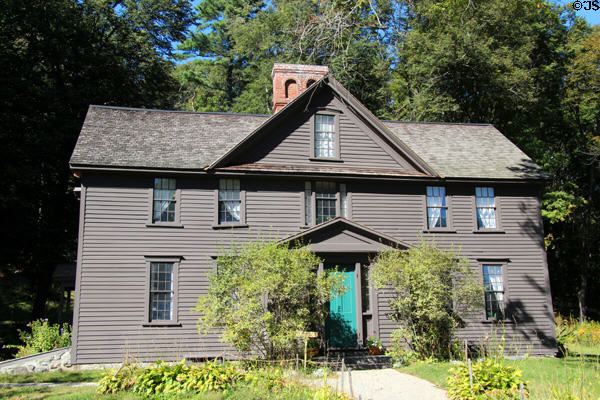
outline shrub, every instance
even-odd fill
[[[222,340],[231,344],[239,351],[243,353],[254,351],[263,356],[271,359],[280,357],[291,356],[299,351],[296,336],[299,331],[310,331],[312,326],[320,325],[325,317],[325,304],[331,299],[344,291],[343,278],[340,273],[318,274],[316,270],[321,260],[306,247],[290,248],[286,245],[270,242],[252,242],[238,247],[233,247],[217,259],[218,270],[209,275],[210,284],[206,295],[199,298],[195,311],[201,313],[199,320],[200,334],[212,333],[216,329],[222,329]]]
[[[137,378],[133,387],[133,392],[139,393],[145,396],[157,394],[162,394],[192,392],[224,391],[230,388],[235,382],[246,378],[245,373],[240,370],[234,365],[229,363],[219,364],[212,362],[208,362],[201,365],[193,365],[189,366],[184,364],[184,359],[179,363],[171,365],[159,361],[154,365],[143,370]]]
[[[400,327],[396,332],[397,346],[404,344],[421,359],[449,359],[455,331],[462,321],[459,313],[467,313],[482,306],[483,294],[482,284],[477,280],[467,260],[459,257],[452,251],[444,251],[429,243],[421,242],[420,246],[412,248],[404,252],[394,251],[382,251],[374,260],[373,276],[376,288],[391,288],[395,293],[389,304],[393,311],[391,318],[397,322]]]
[[[496,399],[520,399],[519,383],[523,382],[522,377],[522,371],[509,366],[503,365],[491,359],[486,359],[472,364],[473,387],[471,387],[468,367],[463,363],[458,364],[457,366],[450,369],[451,374],[448,378],[448,395],[451,399],[464,400],[474,400],[495,398]]]
[[[70,346],[71,328],[69,324],[65,323],[61,325],[57,324],[49,324],[48,319],[38,319],[27,324],[28,330],[19,330],[19,337],[23,344],[14,346],[6,346],[10,348],[17,348],[18,350],[16,357],[21,357],[64,347]]]
[[[109,370],[105,372],[103,376],[99,381],[97,391],[104,394],[112,394],[124,391],[128,391],[132,389],[136,381],[137,377],[142,371],[138,369],[132,364],[127,364],[116,370]]]

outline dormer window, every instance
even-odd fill
[[[337,158],[336,150],[335,135],[336,135],[335,128],[335,115],[328,115],[316,114],[314,120],[314,156],[317,158]]]

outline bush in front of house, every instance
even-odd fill
[[[520,399],[520,383],[524,383],[522,377],[522,371],[512,367],[503,365],[492,359],[485,359],[472,364],[472,387],[468,366],[462,362],[450,370],[451,375],[448,378],[448,394],[449,398],[454,400],[513,399]]]
[[[99,382],[97,392],[103,394],[115,394],[123,392],[131,392],[139,394],[145,397],[178,398],[200,393],[205,394],[211,393],[226,399],[262,400],[267,399],[298,400],[302,399],[321,400],[350,400],[345,394],[336,394],[328,387],[316,389],[289,380],[287,372],[279,368],[256,368],[244,369],[238,364],[229,362],[223,363],[209,362],[199,365],[187,365],[182,361],[175,364],[169,364],[159,361],[148,368],[137,368],[132,364],[126,365],[118,370],[107,371]]]
[[[198,323],[201,334],[211,333],[216,329],[221,329],[223,341],[231,344],[241,353],[253,353],[269,359],[292,357],[298,352],[298,332],[311,331],[312,327],[322,325],[326,315],[325,304],[335,297],[344,293],[343,276],[338,272],[318,274],[317,269],[321,260],[306,246],[291,247],[275,242],[251,242],[238,246],[234,246],[217,258],[217,270],[209,276],[209,283],[206,295],[200,297],[195,311],[201,313]]]
[[[71,342],[71,327],[68,323],[61,324],[50,324],[47,319],[39,319],[26,324],[27,330],[19,330],[19,337],[23,344],[21,345],[8,346],[6,347],[18,349],[16,357],[21,357],[64,347],[70,346]]]
[[[401,348],[406,347],[407,353],[419,359],[431,359],[442,360],[451,358],[455,331],[462,322],[461,314],[466,314],[483,306],[483,289],[466,259],[459,257],[455,252],[439,249],[435,244],[422,241],[419,246],[403,251],[381,251],[373,261],[372,275],[376,288],[385,291],[393,290],[393,296],[389,304],[394,313],[389,316],[400,326],[393,334],[391,349],[397,349],[402,354]]]

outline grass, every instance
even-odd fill
[[[581,399],[600,399],[600,359],[597,355],[600,351],[600,347],[594,347],[594,351],[583,354],[575,354],[575,348],[571,349],[571,355],[565,358],[530,358],[516,361],[506,360],[500,360],[503,364],[512,366],[522,370],[524,380],[528,383],[531,399],[553,399],[552,391],[577,393]],[[432,363],[420,362],[399,368],[400,371],[425,379],[443,388],[447,387],[446,381],[449,374],[448,370],[452,367],[452,363],[447,362],[439,363]],[[591,350],[584,347],[579,347],[578,350]]]
[[[0,374],[0,383],[38,383],[42,382],[51,383],[61,383],[70,382],[74,383],[81,382],[96,382],[102,377],[103,371],[101,370],[88,370],[84,371],[60,371],[24,374]]]

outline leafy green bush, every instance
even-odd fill
[[[460,400],[499,399],[520,399],[520,392],[519,385],[522,381],[522,371],[509,366],[505,366],[491,359],[486,359],[472,364],[473,385],[471,388],[468,365],[461,363],[449,370],[451,374],[448,378],[448,396],[452,399]]]
[[[181,393],[190,392],[224,391],[230,388],[235,382],[246,379],[246,374],[236,366],[229,363],[219,364],[215,362],[208,362],[201,365],[185,365],[183,360],[179,363],[170,365],[160,361],[148,368],[144,369],[137,379],[133,387],[133,392],[139,393],[146,396],[157,394]]]
[[[575,319],[557,315],[555,318],[555,328],[559,351],[564,355],[567,344],[574,343],[591,346],[600,346],[600,322],[588,320],[581,322]]]
[[[17,348],[18,350],[16,357],[21,357],[64,347],[70,346],[71,340],[71,328],[69,324],[65,323],[61,325],[57,324],[49,324],[48,319],[38,319],[27,324],[28,330],[19,330],[19,338],[23,343],[22,345],[6,346],[8,348]]]
[[[313,326],[319,325],[324,321],[326,309],[325,304],[334,297],[344,292],[343,278],[340,273],[318,274],[316,270],[321,260],[306,247],[292,247],[274,242],[252,242],[227,250],[226,254],[219,256],[217,260],[218,270],[209,275],[210,284],[206,295],[199,298],[195,311],[200,312],[199,325],[201,334],[214,332],[214,329],[222,329],[222,339],[231,344],[240,352],[247,353],[252,350],[269,359],[290,357],[299,352],[297,337],[298,331],[310,331]]]
[[[136,368],[136,366],[132,364],[127,364],[116,370],[109,370],[105,372],[103,377],[99,380],[97,389],[98,393],[108,394],[107,393],[113,394],[123,391],[128,391],[132,389],[136,381],[137,377],[141,372],[141,370]]]
[[[447,251],[437,248],[434,244],[421,241],[420,245],[403,252],[395,251],[381,251],[375,259],[372,272],[376,288],[390,288],[394,290],[394,295],[390,302],[390,306],[394,312],[391,317],[401,327],[396,330],[397,346],[406,345],[419,359],[449,359],[455,331],[462,321],[461,315],[482,307],[483,289],[466,259],[460,257],[452,251]]]

